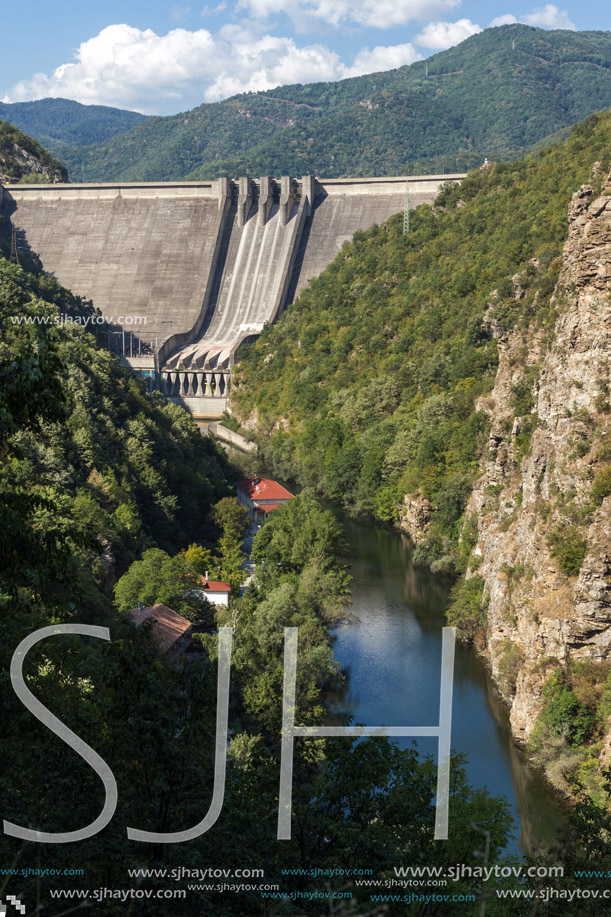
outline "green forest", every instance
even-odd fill
[[[463,513],[487,435],[487,416],[476,408],[477,399],[492,388],[497,366],[496,335],[519,324],[552,330],[556,312],[550,299],[559,273],[562,247],[567,233],[567,207],[573,191],[589,179],[591,166],[598,159],[608,170],[610,114],[592,116],[571,131],[570,138],[519,161],[498,164],[472,172],[460,186],[447,185],[433,207],[424,204],[411,214],[409,233],[403,234],[403,215],[354,236],[323,274],[314,280],[276,324],[242,350],[232,396],[233,412],[243,421],[256,416],[257,437],[269,468],[280,478],[292,478],[343,504],[352,512],[395,523],[405,494],[416,494],[431,503],[433,524],[413,556],[437,572],[453,573],[465,569],[473,533],[463,529]],[[522,417],[520,451],[527,451],[534,424],[528,386],[514,395],[515,414]]]
[[[66,146],[77,146],[91,144],[103,141],[128,130],[145,120],[145,116],[137,112],[126,111],[102,105],[84,105],[72,100],[51,98],[31,102],[13,103],[0,103],[0,119],[4,119],[44,144],[45,148],[61,158],[61,152]]]
[[[328,83],[284,86],[265,92],[247,93],[172,116],[148,118],[130,130],[97,143],[81,146],[87,132],[66,126],[51,149],[68,167],[72,181],[211,179],[219,176],[309,174],[327,177],[457,172],[478,166],[485,157],[512,159],[590,114],[607,107],[611,89],[611,39],[608,32],[547,31],[517,24],[489,29],[423,61],[394,70]],[[40,122],[31,122],[36,137],[45,139],[49,131],[41,114]],[[112,125],[127,123],[113,113]]]
[[[119,785],[119,805],[114,819],[101,833],[79,845],[78,862],[86,867],[84,878],[71,880],[74,887],[120,887],[128,882],[125,866],[264,867],[266,879],[284,882],[282,870],[337,864],[338,851],[350,849],[353,860],[383,874],[408,851],[411,861],[449,863],[464,857],[465,837],[474,853],[465,857],[475,864],[479,825],[490,830],[493,856],[503,848],[511,822],[505,801],[468,786],[460,758],[454,761],[451,794],[454,840],[440,848],[432,839],[436,772],[433,761],[378,739],[355,745],[351,740],[299,742],[295,753],[294,844],[275,840],[284,626],[298,626],[300,638],[296,717],[306,725],[322,722],[326,689],[343,678],[334,659],[330,629],[344,615],[350,592],[341,534],[331,513],[321,508],[314,493],[305,491],[276,513],[257,537],[252,551],[258,573],[244,596],[216,615],[216,625],[234,627],[230,715],[231,739],[223,813],[214,829],[187,845],[136,845],[126,839],[126,826],[165,832],[191,827],[202,819],[211,799],[218,639],[203,608],[187,602],[180,608],[196,625],[200,659],[178,670],[163,664],[150,628],[135,629],[123,614],[137,601],[180,601],[204,566],[231,579],[246,519],[228,487],[235,474],[222,453],[183,410],[149,393],[77,321],[91,309],[52,281],[0,260],[0,508],[0,661],[5,757],[0,782],[3,815],[12,822],[49,831],[70,831],[92,822],[102,808],[103,790],[94,772],[25,710],[11,689],[8,674],[12,653],[22,639],[43,626],[77,622],[109,627],[111,642],[66,635],[47,639],[29,654],[24,668],[29,689],[107,761]],[[183,915],[276,913],[258,893],[222,898],[203,891],[173,909]],[[39,861],[39,848],[1,836],[2,862],[27,866]],[[70,845],[53,845],[54,870],[75,866],[75,853]],[[19,879],[19,889],[4,880],[3,893],[26,890],[31,901],[41,894],[41,883]],[[130,915],[166,914],[167,903],[135,902]],[[124,914],[120,902],[101,903],[95,913]],[[315,900],[292,909],[291,913],[319,914]],[[42,886],[43,897],[66,881],[47,877]],[[292,878],[288,891],[312,887],[307,877]],[[165,887],[167,881],[150,879],[146,888]],[[346,887],[339,876],[332,885]]]

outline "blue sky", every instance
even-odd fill
[[[491,25],[519,21],[546,28],[575,28],[581,30],[607,30],[611,28],[611,5],[593,0],[532,4],[511,0],[484,2],[477,0],[222,0],[165,2],[161,0],[108,0],[97,8],[78,0],[32,0],[27,5],[7,3],[2,16],[3,52],[0,58],[0,98],[10,103],[52,96],[139,110],[148,114],[166,114],[184,111],[204,101],[213,102],[242,91],[265,89],[288,83],[333,80],[396,67],[436,53]]]

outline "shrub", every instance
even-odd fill
[[[539,418],[537,414],[529,414],[521,418],[519,430],[515,437],[515,453],[516,461],[519,465],[524,457],[529,451],[534,431],[539,423]]]
[[[533,404],[533,398],[531,388],[526,382],[520,382],[512,386],[512,407],[516,416],[524,416],[531,412]]]
[[[503,641],[501,656],[498,671],[508,690],[513,692],[515,689],[517,678],[524,657],[520,648],[508,638]]]
[[[459,637],[466,642],[472,643],[478,631],[482,628],[485,621],[487,604],[483,597],[485,582],[481,576],[473,576],[456,584],[450,594],[450,605],[447,612],[447,619],[449,626],[456,626]]]
[[[433,572],[451,574],[455,572],[455,564],[456,560],[453,546],[449,539],[434,532],[429,532],[417,545],[412,556],[412,563],[416,566],[429,567]]]
[[[570,745],[576,747],[582,745],[593,729],[595,724],[595,716],[592,712],[576,695],[572,690],[567,687],[562,673],[558,671],[552,674],[544,687],[543,696],[546,703],[541,715],[542,722],[556,735],[562,738]]]
[[[578,575],[587,551],[587,540],[583,538],[578,528],[573,525],[568,526],[558,525],[548,536],[548,544],[550,548],[550,555],[555,559],[560,570],[568,576],[574,576]]]
[[[594,479],[591,494],[592,503],[596,506],[600,506],[605,498],[611,494],[611,464],[597,473]]]

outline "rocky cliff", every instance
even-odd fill
[[[539,715],[550,697],[543,691],[551,673],[560,671],[573,695],[590,706],[593,720],[589,750],[577,756],[567,768],[582,764],[585,755],[601,754],[603,764],[610,746],[609,723],[595,722],[611,659],[611,418],[609,399],[611,344],[611,176],[601,176],[595,164],[591,183],[573,195],[568,214],[569,230],[547,324],[525,320],[520,327],[503,332],[491,318],[488,325],[497,338],[500,358],[494,390],[479,403],[490,419],[490,439],[481,474],[468,503],[467,518],[477,519],[477,541],[468,575],[483,579],[483,605],[488,607],[480,647],[488,657],[495,678],[510,709],[512,730],[519,741],[532,737]],[[565,772],[554,781],[566,790],[572,774]],[[513,277],[516,300],[521,296],[521,277]]]

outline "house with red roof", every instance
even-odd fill
[[[229,604],[229,600],[231,593],[231,584],[221,581],[209,580],[207,572],[206,575],[201,577],[196,592],[208,600],[211,604],[226,606]]]
[[[295,496],[276,481],[258,477],[250,479],[237,482],[236,487],[238,502],[248,510],[251,519],[262,525],[271,512],[284,504]]]
[[[192,622],[191,622],[161,602],[152,606],[145,607],[141,605],[129,612],[131,619],[137,628],[147,621],[151,622],[153,629],[153,636],[163,656],[173,659],[184,655],[191,647]]]

